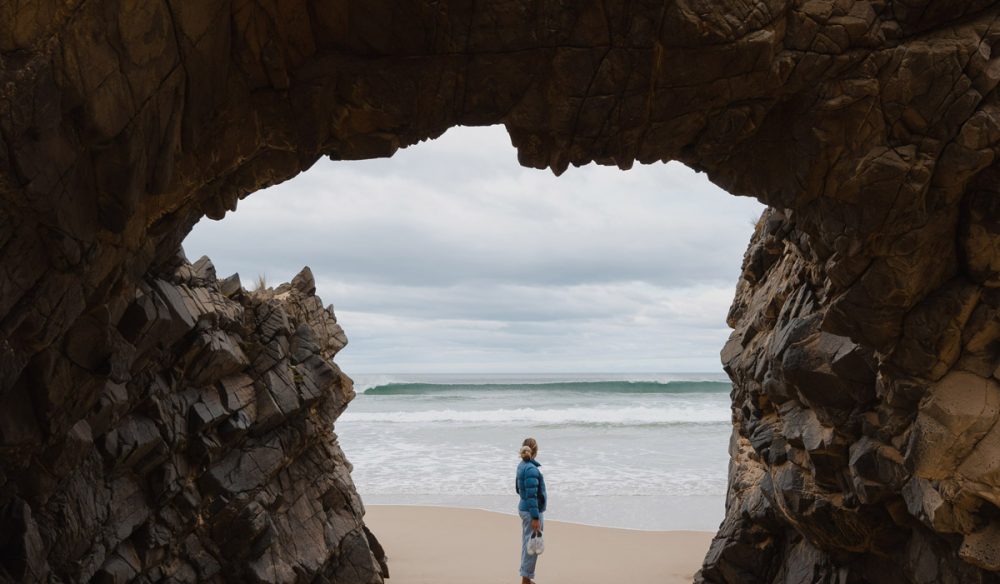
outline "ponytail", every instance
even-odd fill
[[[520,449],[519,454],[522,460],[526,461],[535,457],[537,453],[538,447],[537,441],[533,438],[528,437],[524,440]]]

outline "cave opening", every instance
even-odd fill
[[[727,513],[696,581],[700,583],[789,582],[998,582],[1000,421],[1000,121],[998,5],[991,1],[619,2],[196,2],[0,2],[0,170],[0,400],[0,579],[19,581],[210,581],[382,583],[376,544],[367,534],[346,461],[328,431],[350,393],[328,356],[343,347],[339,326],[317,303],[314,278],[308,272],[269,296],[251,296],[203,262],[185,263],[176,251],[200,217],[221,218],[244,195],[297,175],[325,155],[342,161],[383,157],[459,125],[504,124],[522,165],[564,172],[570,165],[679,161],[704,171],[729,192],[757,197],[772,207],[750,246],[729,318],[735,331],[721,353],[735,383]]]
[[[729,382],[718,356],[730,332],[725,322],[739,275],[743,252],[764,207],[755,200],[733,197],[678,163],[637,167],[628,171],[591,165],[558,176],[518,166],[506,133],[501,127],[459,127],[428,143],[411,146],[390,159],[350,162],[321,161],[303,175],[241,201],[238,213],[220,222],[202,220],[183,244],[191,259],[207,254],[220,274],[239,273],[248,287],[288,282],[305,263],[316,277],[318,295],[336,306],[337,317],[351,341],[335,360],[354,381],[358,395],[335,424],[341,445],[354,466],[352,476],[365,503],[441,505],[513,512],[517,502],[508,485],[516,449],[524,435],[533,435],[542,443],[551,495],[550,519],[634,529],[715,531],[723,517],[731,426]],[[428,463],[455,478],[446,488],[427,479]],[[609,483],[607,472],[624,479]]]

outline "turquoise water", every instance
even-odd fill
[[[354,468],[353,476],[365,503],[440,505],[471,507],[514,513],[517,501],[512,484],[518,449],[524,437],[533,435],[540,443],[539,457],[549,490],[549,519],[627,528],[661,530],[682,529],[715,530],[723,517],[730,430],[730,384],[723,374],[636,375],[470,375],[355,376],[358,396],[335,425],[339,440]]]

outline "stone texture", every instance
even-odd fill
[[[138,342],[127,351],[126,379],[94,385],[95,402],[49,451],[38,454],[46,462],[18,462],[5,433],[2,492],[0,581],[174,582],[284,582],[315,581],[377,583],[387,574],[384,554],[374,535],[363,526],[363,507],[350,478],[350,467],[333,434],[333,422],[354,395],[351,382],[331,360],[347,342],[331,310],[321,306],[307,268],[288,286],[252,292],[235,288],[231,278],[219,283],[207,257],[191,265],[179,258],[143,278],[117,325],[122,337]],[[102,367],[98,359],[117,359],[91,337],[67,361],[71,367]]]
[[[995,564],[994,518],[1000,492],[995,461],[1000,453],[1000,385],[991,376],[1000,358],[994,344],[992,294],[954,274],[904,316],[898,340],[884,352],[829,330],[828,313],[832,263],[813,239],[800,232],[798,211],[769,209],[762,217],[745,258],[744,270],[729,318],[735,330],[723,351],[723,361],[734,382],[735,441],[746,441],[731,466],[726,518],[696,582],[1000,582]]]
[[[734,432],[727,515],[697,580],[707,582],[998,582],[991,542],[997,521],[996,416],[989,401],[1000,373],[998,180],[1000,7],[994,0],[737,0],[522,2],[158,0],[150,3],[31,0],[0,4],[0,415],[0,570],[13,580],[212,580],[232,575],[228,534],[253,544],[237,549],[240,579],[364,582],[378,574],[344,462],[328,432],[350,395],[328,357],[344,335],[311,294],[311,275],[254,296],[230,278],[218,283],[207,259],[188,265],[174,259],[182,239],[200,217],[220,219],[250,192],[293,177],[323,156],[344,160],[386,156],[459,125],[505,124],[522,164],[562,172],[572,165],[683,161],[735,195],[755,196],[769,205],[747,253],[729,320],[734,331],[721,356],[734,382]],[[294,529],[309,534],[309,550],[286,545]],[[985,397],[983,410],[965,401],[966,392]]]

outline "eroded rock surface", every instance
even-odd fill
[[[698,579],[707,582],[997,582],[997,381],[1000,350],[1000,165],[996,160],[1000,131],[1000,7],[992,0],[741,0],[489,2],[345,0],[153,1],[28,0],[0,4],[0,448],[0,563],[13,578],[42,578],[45,570],[63,570],[71,581],[107,568],[108,579],[124,579],[150,561],[142,542],[179,541],[187,523],[154,523],[155,514],[168,507],[127,477],[160,468],[173,451],[166,428],[186,426],[190,436],[230,431],[221,417],[232,405],[203,402],[192,410],[135,411],[139,394],[171,396],[187,389],[163,384],[179,375],[193,388],[269,358],[277,364],[259,382],[276,391],[256,422],[279,437],[201,477],[195,486],[235,500],[226,490],[265,492],[243,468],[277,469],[293,453],[304,462],[325,433],[304,414],[287,417],[289,370],[276,355],[235,347],[225,326],[190,332],[193,318],[151,319],[156,332],[135,332],[136,302],[154,292],[175,306],[172,259],[186,233],[200,217],[221,218],[245,194],[296,175],[324,155],[343,160],[385,156],[458,125],[505,124],[523,164],[563,172],[570,164],[683,161],[735,194],[757,197],[771,206],[752,242],[729,321],[735,331],[722,356],[735,384],[731,479],[727,516]],[[319,555],[272,544],[260,558],[276,578],[308,579],[325,569]],[[90,505],[105,509],[93,525],[103,552],[68,539],[51,523]],[[302,512],[286,499],[245,504],[248,534],[265,512],[279,534],[286,519]],[[359,517],[332,518],[325,527],[358,541]],[[162,564],[180,557],[197,572],[202,552],[169,545]],[[202,445],[206,456],[232,451],[220,436]],[[91,408],[104,402],[105,425],[91,421]],[[163,339],[188,342],[183,353],[165,350]],[[335,482],[334,467],[316,476]],[[140,537],[153,523],[165,529]]]
[[[383,582],[384,562],[380,547],[361,522],[364,510],[350,477],[350,467],[333,434],[333,422],[354,396],[351,381],[331,361],[347,341],[330,308],[323,308],[308,267],[289,284],[250,292],[240,286],[238,275],[219,281],[210,260],[202,258],[193,265],[180,258],[146,275],[110,329],[87,322],[73,328],[67,347],[68,360],[52,359],[47,369],[32,372],[50,379],[51,418],[63,417],[71,427],[44,466],[28,457],[16,458],[14,448],[28,452],[46,439],[31,413],[8,408],[3,418],[6,461],[4,467],[3,564],[0,579],[28,581],[158,582]],[[88,375],[84,366],[106,368],[107,376]]]
[[[991,375],[997,364],[997,337],[983,331],[994,325],[1000,289],[977,286],[957,274],[911,312],[906,321],[922,319],[912,330],[926,343],[905,335],[886,354],[823,329],[831,282],[824,253],[797,225],[798,212],[769,210],[762,216],[744,263],[744,271],[729,318],[735,330],[723,352],[724,363],[734,382],[734,429],[727,515],[697,582],[997,582],[997,511],[999,489],[997,423],[1000,412],[1000,385]],[[990,370],[961,366],[984,358],[984,345],[989,345]],[[900,364],[906,361],[926,375],[902,375]]]

